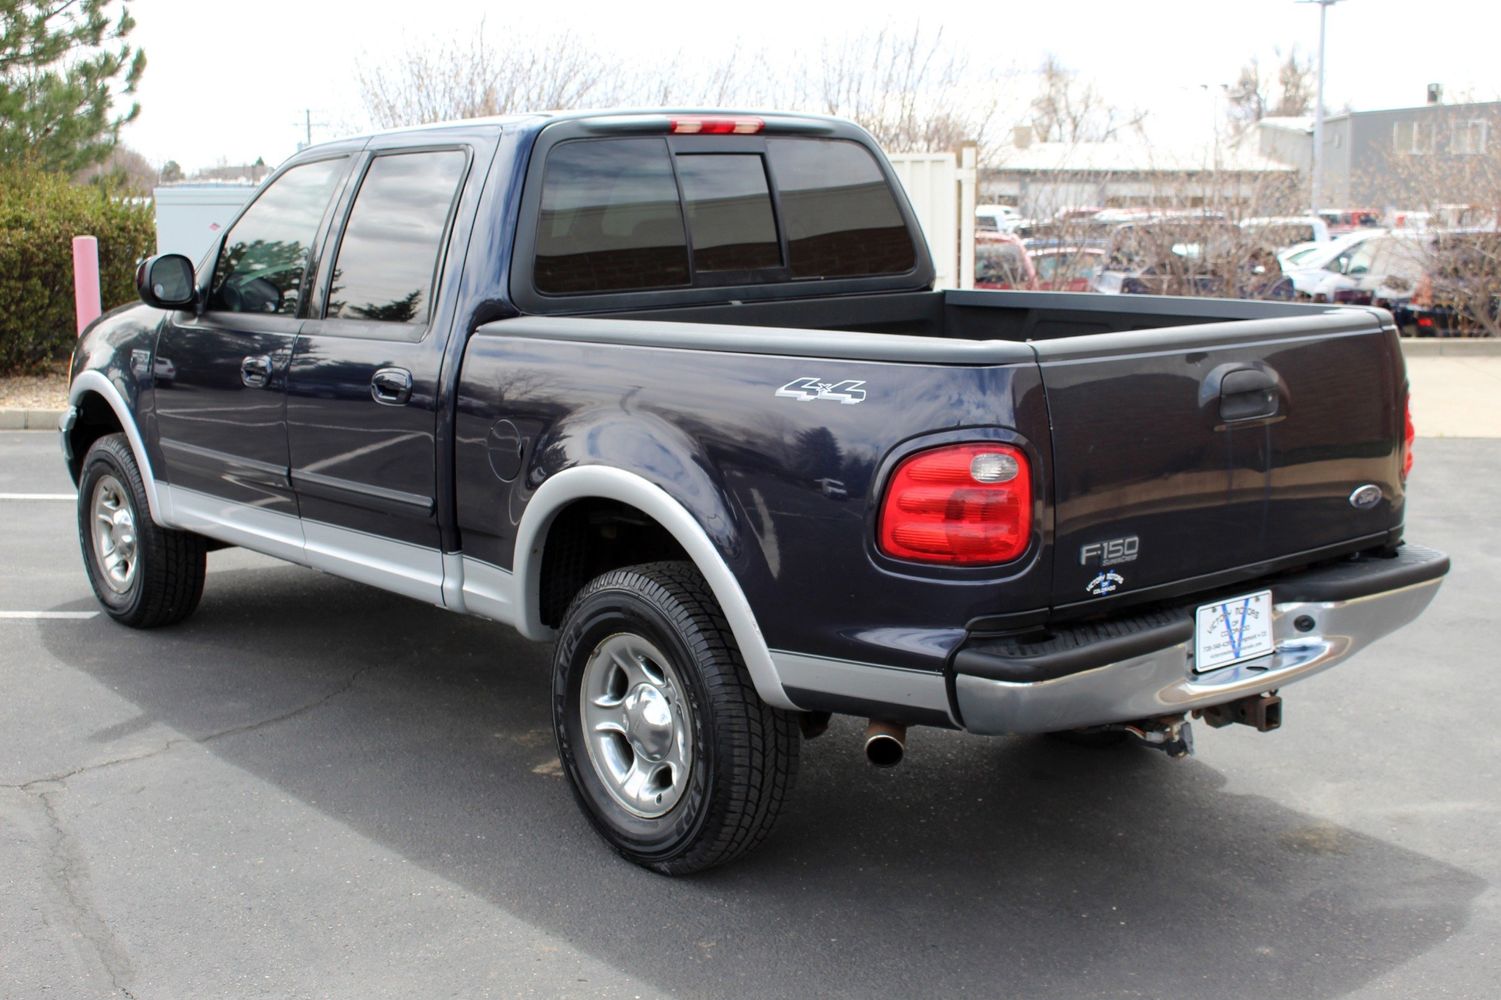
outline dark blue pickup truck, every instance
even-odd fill
[[[1179,756],[1190,748],[1188,718],[1276,728],[1282,687],[1330,666],[1421,613],[1449,566],[1443,554],[1402,543],[1405,483],[1412,443],[1403,360],[1389,314],[1376,310],[1217,300],[932,290],[934,269],[901,186],[867,134],[847,122],[804,115],[640,112],[519,116],[385,133],[308,148],[277,169],[201,264],[165,254],[140,265],[141,300],[101,318],[79,341],[61,440],[78,489],[80,539],[92,586],[108,613],[128,626],[163,626],[191,614],[203,590],[206,549],[238,545],[514,627],[554,646],[554,721],[561,760],[585,815],[625,857],[664,873],[690,872],[733,858],[764,839],[792,788],[801,743],[837,712],[871,720],[866,751],[877,764],[900,759],[906,725],[1101,738],[1127,734]]]

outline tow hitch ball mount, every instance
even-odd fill
[[[1204,721],[1214,729],[1236,724],[1247,725],[1261,732],[1269,732],[1280,728],[1282,720],[1282,700],[1274,692],[1246,697],[1224,704],[1193,710],[1192,717]],[[1144,745],[1165,752],[1169,757],[1182,759],[1192,755],[1194,747],[1191,725],[1186,716],[1180,713],[1122,725],[1118,727]]]

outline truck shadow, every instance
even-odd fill
[[[1138,748],[1087,750],[1035,738],[985,740],[932,730],[914,731],[908,762],[893,772],[874,771],[860,757],[855,721],[839,721],[824,738],[805,744],[801,782],[782,824],[760,851],[734,865],[692,879],[664,880],[616,859],[588,829],[555,765],[548,704],[549,651],[506,630],[297,568],[213,572],[202,610],[182,626],[150,633],[129,632],[101,618],[79,629],[44,632],[50,651],[135,703],[146,721],[163,723],[380,845],[661,991],[694,996],[907,996],[969,992],[1023,997],[1343,995],[1432,948],[1467,922],[1484,881],[1465,871],[1310,816],[1268,798],[1228,793],[1222,775],[1202,759],[1179,764]],[[144,724],[134,720],[92,734],[102,744]]]

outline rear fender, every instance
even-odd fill
[[[553,633],[541,620],[541,577],[546,537],[557,515],[573,502],[591,499],[612,500],[637,509],[663,527],[687,553],[711,589],[733,633],[758,694],[767,703],[780,708],[795,708],[782,689],[766,642],[732,565],[754,557],[759,548],[741,544],[741,522],[689,437],[667,423],[651,418],[623,423],[617,411],[605,419],[565,422],[537,450],[540,464],[529,478],[543,478],[526,504],[517,531],[514,565],[517,598],[516,625],[523,635],[535,639],[548,639]],[[566,464],[556,471],[548,471],[554,464]]]

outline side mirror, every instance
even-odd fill
[[[144,303],[155,308],[172,310],[194,308],[198,298],[192,262],[184,255],[168,253],[151,257],[139,263],[136,274],[136,285],[139,296]]]

